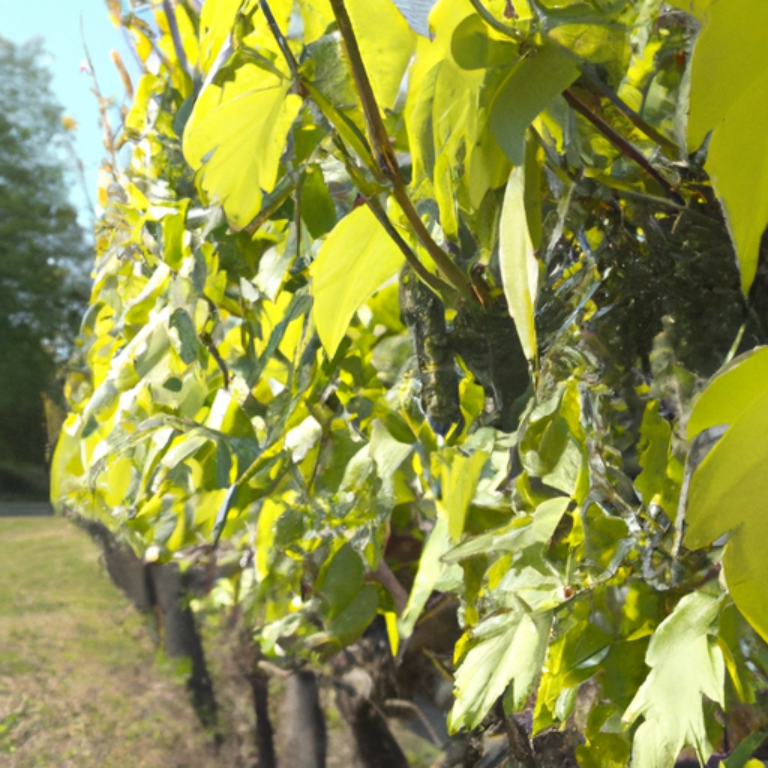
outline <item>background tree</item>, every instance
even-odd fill
[[[0,38],[0,340],[0,465],[44,466],[47,440],[42,395],[57,398],[56,371],[71,353],[87,294],[87,263],[89,252],[74,208],[68,203],[68,181],[61,108],[56,104],[50,89],[50,76],[43,64],[44,51],[38,41],[20,47]]]

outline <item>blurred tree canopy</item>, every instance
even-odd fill
[[[0,465],[43,465],[47,440],[44,422],[43,393],[55,398],[57,366],[69,355],[87,294],[88,246],[75,209],[68,201],[68,183],[61,107],[56,103],[50,87],[50,74],[43,63],[44,51],[39,40],[18,46],[0,37]]]

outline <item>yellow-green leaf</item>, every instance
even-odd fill
[[[448,523],[448,531],[453,542],[458,542],[464,530],[465,519],[482,471],[491,453],[481,450],[476,451],[469,457],[456,448],[446,448],[442,456],[441,477],[442,497],[437,503],[439,513],[445,517]]]
[[[217,0],[217,2],[205,3],[202,8],[200,20],[200,59],[199,64],[202,71],[207,73],[216,58],[223,43],[230,33],[238,10],[243,0]]]
[[[712,4],[707,13],[695,48],[691,74],[690,114],[688,124],[688,143],[690,149],[698,148],[709,131],[713,131],[706,166],[716,193],[723,205],[729,229],[736,248],[741,274],[742,290],[746,295],[754,279],[761,237],[768,221],[768,149],[765,144],[765,126],[768,122],[768,48],[764,31],[768,28],[768,5],[762,0],[732,0]]]
[[[345,4],[356,34],[364,63],[378,104],[381,109],[391,109],[394,105],[404,74],[415,48],[416,36],[391,0],[346,0]]]
[[[732,424],[762,395],[765,384],[768,380],[768,347],[761,347],[741,356],[712,380],[696,402],[688,423],[687,436],[689,441],[708,428],[715,426]]]
[[[534,308],[538,287],[538,263],[535,256],[527,222],[525,206],[525,166],[518,166],[512,170],[506,189],[501,218],[499,252],[503,287],[511,315],[514,320],[523,350],[528,360],[533,360],[536,356],[537,345],[534,321]]]
[[[652,638],[646,656],[646,662],[651,671],[624,715],[624,722],[631,724],[641,716],[645,719],[634,734],[632,768],[657,768],[673,764],[686,744],[694,747],[702,763],[706,762],[712,751],[706,732],[701,696],[722,704],[724,700],[725,665],[721,651],[709,634],[720,609],[721,599],[702,592],[695,592],[684,597],[671,614],[659,627]]]
[[[249,63],[237,69],[234,80],[219,86],[211,83],[202,91],[184,131],[184,155],[194,169],[201,169],[200,184],[209,197],[223,206],[229,222],[234,229],[243,229],[260,210],[263,194],[275,188],[281,156],[285,149],[288,132],[302,104],[300,96],[288,93],[290,82]]]
[[[333,357],[357,309],[380,287],[398,271],[404,260],[403,254],[392,241],[367,207],[359,207],[341,220],[329,235],[312,266],[314,302],[313,315],[320,339],[329,357]]]
[[[456,701],[449,715],[448,727],[450,732],[477,727],[511,681],[513,685],[513,705],[516,710],[524,704],[544,663],[551,622],[551,613],[531,614],[522,609],[491,617],[478,626],[472,633],[479,641],[468,653],[455,675],[455,689]]]
[[[768,536],[768,475],[765,471],[768,461],[768,392],[763,381],[758,385],[761,393],[735,421],[698,467],[690,484],[687,518],[689,526],[685,541],[687,547],[694,549],[708,545],[727,532],[731,532],[723,557],[723,566],[726,583],[737,607],[763,638],[768,639],[768,595],[763,586],[768,580],[768,562],[765,557],[763,544]]]

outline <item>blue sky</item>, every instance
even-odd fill
[[[104,153],[96,99],[91,91],[92,79],[81,71],[81,63],[85,57],[80,28],[82,18],[85,37],[103,95],[122,99],[123,89],[110,55],[111,49],[117,49],[135,81],[137,69],[120,30],[111,23],[104,0],[0,0],[0,36],[19,44],[40,36],[50,57],[47,65],[53,76],[54,94],[66,113],[77,121],[79,127],[73,136],[77,152],[86,167],[86,181],[91,199],[96,200],[97,172]],[[71,199],[81,212],[81,219],[86,227],[91,225],[86,212],[85,195],[73,179]]]

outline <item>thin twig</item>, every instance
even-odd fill
[[[275,39],[288,66],[295,84],[299,87],[301,82],[298,64],[291,50],[285,37],[280,29],[268,3],[267,0],[260,0],[259,4],[272,34]]]
[[[378,204],[373,199],[365,198],[366,204],[388,235],[403,254],[407,262],[421,279],[438,295],[444,295],[446,290],[450,291],[450,287],[445,283],[427,270]]]
[[[679,154],[680,150],[678,145],[644,120],[641,116],[620,98],[613,90],[591,71],[586,65],[582,64],[580,68],[585,82],[600,95],[606,98],[639,130],[647,137],[663,148]]]
[[[442,248],[434,241],[411,201],[396,156],[385,127],[363,61],[351,21],[347,13],[343,0],[329,0],[338,25],[361,102],[368,131],[380,172],[392,182],[394,195],[415,233],[444,277],[464,295],[474,300],[474,294],[465,275]]]
[[[481,0],[470,0],[471,4],[487,24],[497,31],[504,35],[514,39],[519,40],[521,36],[520,31],[512,27],[507,26],[494,17],[486,7],[482,4]]]
[[[402,615],[408,602],[408,595],[387,564],[382,560],[376,570],[369,575],[370,578],[385,587],[392,597],[394,602],[397,615]]]
[[[103,134],[103,141],[105,148],[109,153],[112,161],[112,175],[116,180],[119,167],[115,145],[114,134],[111,127],[106,106],[108,102],[103,96],[100,89],[90,53],[86,41],[84,30],[83,16],[80,17],[80,25],[81,39],[90,76],[92,80],[92,89],[97,99]]]
[[[170,0],[163,0],[162,5],[172,39],[173,44],[177,59],[184,72],[192,79],[194,79],[194,72],[187,58],[180,32],[176,20],[174,11],[172,6]]]
[[[575,95],[571,89],[566,89],[563,93],[564,98],[573,109],[581,114],[588,120],[613,144],[626,156],[634,161],[654,179],[671,199],[679,203],[683,203],[682,199],[672,185],[657,171],[640,151],[612,127],[601,117],[594,112]]]

